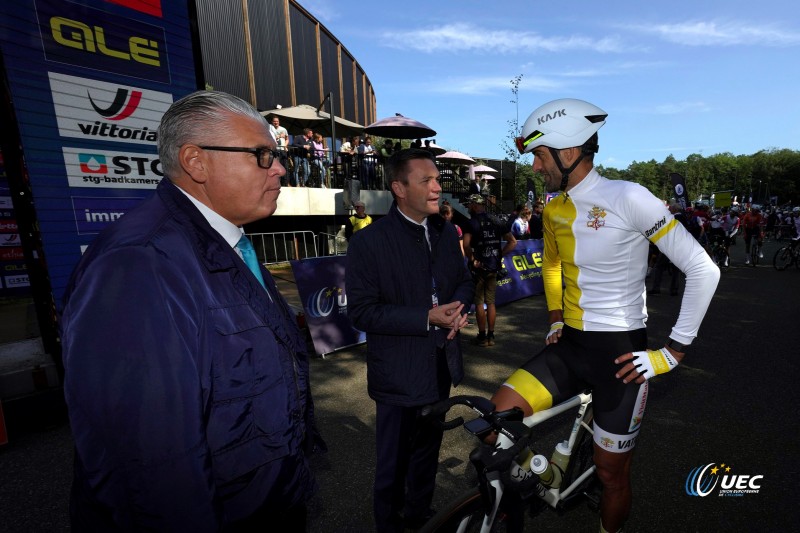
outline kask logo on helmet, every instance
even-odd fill
[[[551,114],[549,113],[537,119],[537,124],[541,125],[542,124],[548,121],[557,118],[567,116],[566,109],[561,109]]]

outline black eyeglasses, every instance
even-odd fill
[[[273,163],[276,157],[281,157],[276,151],[269,148],[250,148],[238,147],[216,146],[198,146],[205,150],[249,153],[255,155],[259,167],[265,169],[269,169]]]

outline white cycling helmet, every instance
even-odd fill
[[[520,153],[529,153],[539,146],[547,147],[562,175],[560,189],[565,191],[571,173],[586,155],[596,153],[599,148],[594,135],[605,123],[607,113],[598,107],[583,100],[566,98],[552,101],[541,106],[531,113],[522,128],[522,136],[516,139],[516,144]],[[581,146],[581,154],[568,169],[564,169],[557,150]]]
[[[521,142],[517,145],[521,153],[529,153],[539,146],[544,146],[556,149],[562,149],[581,146],[595,134],[605,123],[607,113],[598,107],[582,100],[576,99],[558,99],[545,104],[534,110],[523,125]]]

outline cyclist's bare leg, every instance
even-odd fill
[[[630,513],[632,498],[630,479],[630,470],[632,458],[632,451],[624,453],[614,453],[604,450],[595,443],[594,448],[594,462],[597,467],[597,474],[603,486],[600,507],[602,525],[607,532],[616,532],[622,528]]]
[[[525,417],[529,416],[533,414],[533,410],[529,403],[518,393],[514,390],[505,386],[501,386],[490,399],[495,405],[498,412],[510,409],[516,406],[522,409]],[[498,435],[492,433],[483,440],[488,444],[494,444]]]

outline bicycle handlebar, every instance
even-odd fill
[[[463,405],[471,408],[490,423],[494,429],[503,433],[515,442],[510,448],[501,449],[490,446],[483,446],[480,450],[480,460],[486,472],[499,472],[503,484],[510,490],[517,492],[527,492],[537,487],[541,483],[537,475],[531,475],[521,481],[510,476],[512,471],[511,464],[524,449],[528,448],[531,441],[530,429],[522,423],[519,419],[513,420],[513,410],[496,413],[494,404],[488,399],[478,396],[459,395],[424,407],[421,412],[423,417],[432,418],[443,416],[452,408],[457,405]],[[452,429],[465,423],[462,416],[452,420],[443,422],[437,420],[438,424],[446,430]]]
[[[483,417],[493,412],[496,406],[488,399],[479,396],[457,395],[428,406],[423,407],[421,411],[421,415],[434,421],[445,430],[453,429],[465,423],[463,417],[458,417],[448,421],[442,421],[436,419],[444,415],[453,407],[457,405],[463,405],[469,407],[474,410]]]

